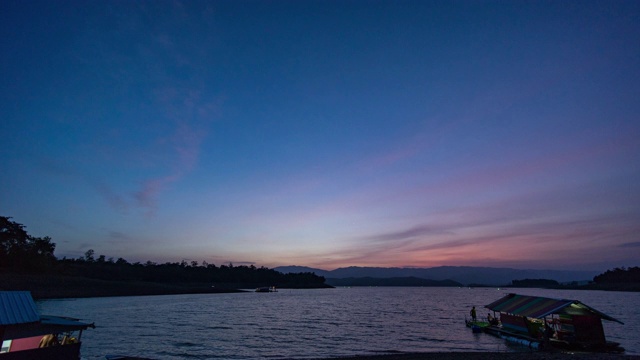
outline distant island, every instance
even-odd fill
[[[459,266],[443,266],[431,268],[391,268],[369,267],[352,267],[340,268],[330,271],[299,266],[275,267],[275,270],[285,273],[304,272],[312,273],[325,277],[327,284],[335,286],[458,286],[481,287],[526,287],[560,289],[630,291],[640,291],[640,267],[616,268],[601,274],[594,272],[546,270],[528,270],[505,268],[471,267]]]
[[[594,271],[543,270],[462,266],[442,266],[427,268],[405,267],[393,267],[389,268],[377,267],[359,267],[353,266],[340,268],[330,271],[300,266],[282,266],[274,269],[284,273],[311,272],[326,278],[329,284],[334,279],[370,277],[375,278],[394,278],[413,277],[438,281],[451,280],[466,286],[477,284],[484,286],[491,286],[502,287],[509,284],[515,279],[552,279],[562,283],[566,283],[575,281],[582,282],[589,282],[600,272]]]
[[[513,280],[511,284],[504,287],[525,288],[569,289],[580,290],[598,290],[621,291],[640,291],[640,267],[632,267],[630,268],[617,268],[606,272],[597,276],[591,281],[584,283],[578,282],[560,283],[557,281],[549,279],[531,279]]]

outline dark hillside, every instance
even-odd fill
[[[333,286],[392,286],[423,287],[460,287],[464,285],[451,280],[446,280],[440,281],[411,277],[381,278],[363,277],[361,278],[350,278],[332,279],[334,278],[327,279],[327,283]]]

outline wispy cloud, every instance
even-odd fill
[[[97,182],[93,184],[96,190],[106,201],[112,208],[118,211],[123,213],[127,211],[128,205],[124,198],[120,195],[114,192],[107,184],[101,182]]]
[[[138,206],[148,209],[147,215],[153,215],[157,207],[157,196],[172,183],[178,180],[183,174],[172,174],[164,177],[146,180],[141,186],[141,188],[133,195],[137,202]]]
[[[454,233],[447,229],[441,227],[430,225],[421,225],[409,229],[400,231],[380,234],[369,236],[365,238],[366,240],[379,241],[390,241],[403,240],[410,239],[427,235],[439,235],[446,234],[450,235]]]
[[[526,208],[516,211],[513,206],[521,201],[511,200],[502,202],[493,202],[450,210],[432,214],[429,223],[420,223],[390,232],[381,232],[362,237],[346,239],[342,248],[322,254],[323,261],[313,260],[317,266],[325,268],[372,263],[375,258],[378,266],[405,266],[411,264],[418,266],[430,266],[466,263],[474,259],[479,263],[501,265],[499,264],[522,265],[538,262],[538,266],[548,266],[563,258],[575,258],[577,254],[590,258],[604,260],[608,257],[624,256],[611,248],[612,244],[627,242],[617,246],[628,250],[640,247],[640,242],[628,242],[639,229],[633,217],[619,213],[604,213],[564,214],[562,209],[557,212],[545,207]],[[531,254],[537,254],[535,260]]]
[[[200,156],[201,146],[208,133],[208,126],[217,113],[219,102],[217,98],[212,100],[204,99],[197,90],[188,90],[182,91],[175,88],[170,88],[159,92],[158,105],[164,107],[164,116],[175,124],[173,134],[162,142],[173,155],[173,159],[167,159],[166,170],[165,174],[144,181],[139,190],[134,193],[137,204],[147,210],[147,215],[153,215],[157,207],[158,196],[172,184],[181,179],[194,169]]]
[[[617,247],[626,248],[633,248],[640,247],[640,241],[638,242],[630,242],[621,244]]]
[[[77,166],[77,164],[71,164],[69,159],[58,159],[43,155],[35,155],[34,158],[39,168],[50,174],[71,180],[74,179],[89,186],[95,190],[104,200],[108,204],[114,209],[123,213],[128,210],[128,204],[124,197],[115,192],[106,182],[101,179]]]

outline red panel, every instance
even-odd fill
[[[15,351],[19,351],[29,349],[38,348],[42,336],[38,336],[34,337],[25,338],[17,339],[13,339],[11,345],[10,350],[11,352]]]

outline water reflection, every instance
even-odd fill
[[[42,301],[38,304],[42,313],[63,314],[96,322],[97,328],[83,335],[83,359],[103,359],[105,354],[125,354],[165,359],[212,359],[312,358],[400,351],[520,351],[524,349],[507,345],[504,341],[485,334],[474,334],[464,327],[463,319],[473,305],[479,307],[479,316],[483,314],[482,306],[502,297],[507,291],[531,295],[577,299],[622,321],[625,325],[604,323],[609,340],[620,342],[630,354],[640,354],[640,341],[631,335],[640,333],[639,323],[640,294],[593,291],[560,291],[535,289],[499,290],[492,288],[382,288],[346,288],[311,290],[280,290],[276,293],[247,293],[101,298]]]

